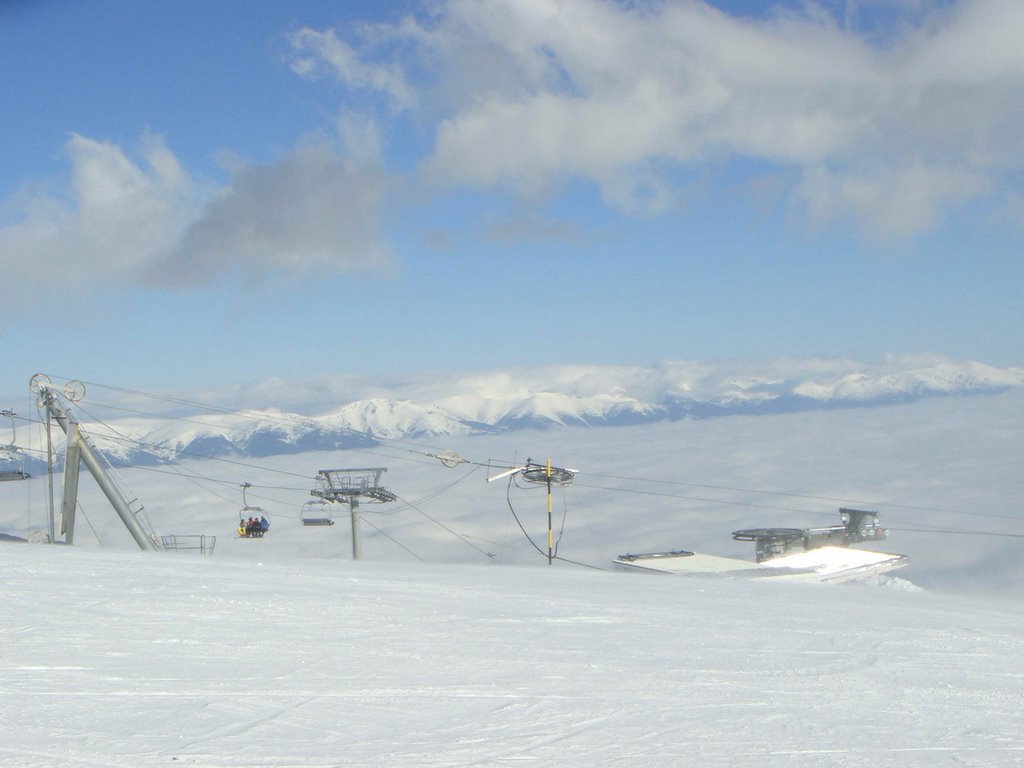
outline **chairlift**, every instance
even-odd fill
[[[15,414],[12,410],[0,410],[0,416],[10,417],[11,426],[11,441],[7,444],[0,444],[0,460],[9,460],[18,464],[18,469],[0,469],[0,481],[29,479],[30,475],[24,470],[24,457],[17,445]]]
[[[247,482],[242,484],[243,505],[239,512],[239,521],[237,532],[239,538],[252,539],[262,538],[269,529],[270,525],[270,520],[268,515],[261,507],[248,505],[246,497],[246,489],[252,486]]]
[[[334,525],[331,503],[322,498],[308,501],[303,504],[300,513],[300,520],[304,526],[330,526]]]

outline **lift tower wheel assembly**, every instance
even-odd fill
[[[311,491],[311,495],[330,502],[347,502],[350,509],[352,540],[352,559],[358,560],[362,559],[359,504],[360,499],[378,503],[394,502],[398,496],[380,484],[380,479],[387,468],[376,468],[362,468],[319,470],[317,478],[317,487]]]
[[[40,406],[45,408],[67,436],[62,507],[62,525],[66,544],[74,544],[74,528],[80,466],[83,462],[141,550],[159,550],[163,548],[156,535],[139,520],[143,509],[133,510],[129,501],[125,498],[100,460],[98,453],[92,445],[88,437],[52,385],[49,377],[44,374],[35,374],[30,380],[29,386],[31,391],[38,396]],[[65,386],[63,396],[69,403],[78,402],[84,396],[85,388],[81,382],[71,381]]]

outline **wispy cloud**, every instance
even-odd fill
[[[383,92],[389,97],[394,108],[401,109],[413,106],[416,102],[414,91],[406,80],[403,70],[397,65],[390,63],[372,63],[357,52],[353,45],[338,37],[333,30],[319,31],[309,28],[303,28],[290,35],[289,39],[295,54],[290,63],[292,70],[303,77],[313,77],[326,73],[351,88],[365,90]],[[359,36],[364,40],[369,27],[364,26],[359,29],[365,34]]]
[[[154,251],[173,242],[210,189],[185,171],[160,137],[147,134],[133,157],[116,145],[73,134],[64,147],[72,167],[68,194],[58,196],[45,193],[25,194],[7,202],[13,222],[0,229],[0,247],[7,279],[0,281],[0,293],[7,304],[17,306],[37,300],[44,286],[48,289],[87,288],[94,282],[128,280],[135,278]]]
[[[607,203],[632,213],[670,210],[678,194],[677,174],[703,164],[755,159],[793,170],[792,204],[814,222],[851,219],[874,234],[906,236],[930,230],[948,213],[983,198],[998,206],[1011,187],[1010,175],[1024,163],[1024,51],[1017,32],[1024,27],[1024,5],[1014,0],[966,0],[954,3],[902,3],[885,10],[899,18],[882,40],[854,24],[859,3],[846,4],[833,15],[814,2],[759,18],[732,16],[703,2],[615,3],[604,0],[448,0],[425,14],[348,36],[304,29],[294,40],[301,72],[328,71],[351,87],[378,91],[406,109],[418,107],[407,91],[414,82],[423,114],[436,117],[434,147],[421,166],[434,182],[459,187],[503,187],[528,196],[572,177],[598,185]]]
[[[171,246],[161,251],[147,271],[148,279],[180,288],[203,284],[226,272],[251,272],[258,276],[279,271],[291,273],[318,270],[335,272],[387,269],[393,258],[377,232],[378,215],[388,182],[380,170],[345,162],[323,143],[298,148],[273,165],[246,167],[237,174],[231,187],[210,201]]]
[[[64,147],[70,170],[68,186],[57,191],[28,188],[1,203],[0,252],[5,272],[0,295],[10,306],[37,300],[44,291],[120,282],[164,285],[184,289],[239,275],[388,269],[394,258],[379,228],[391,184],[383,154],[393,130],[425,129],[434,140],[418,160],[421,181],[442,189],[504,189],[529,200],[548,199],[577,181],[597,187],[605,204],[636,216],[678,211],[687,179],[707,167],[758,161],[744,190],[773,178],[772,197],[785,198],[799,219],[818,227],[845,220],[881,237],[908,237],[940,227],[945,217],[971,206],[1002,222],[1021,221],[1020,171],[1024,163],[1024,54],[1024,5],[1017,0],[965,0],[937,3],[909,0],[887,7],[889,35],[875,35],[856,24],[859,8],[881,8],[878,1],[804,5],[755,17],[730,15],[704,2],[612,2],[608,0],[446,0],[395,22],[331,30],[301,29],[290,36],[292,70],[305,77],[328,76],[355,92],[380,95],[382,115],[340,109],[333,136],[304,141],[267,165],[235,163],[226,183],[214,183],[184,166],[160,135],[147,134],[133,147],[73,133]],[[537,215],[491,228],[495,237],[566,237],[572,228]]]
[[[379,146],[372,121],[349,115],[338,122],[341,150],[325,139],[304,142],[273,164],[252,166],[236,160],[229,185],[219,186],[189,174],[160,136],[145,134],[138,149],[130,151],[112,143],[72,134],[65,147],[72,172],[67,194],[23,193],[6,202],[8,224],[0,229],[0,247],[7,278],[0,282],[0,296],[12,307],[38,301],[43,292],[72,288],[81,291],[109,283],[157,285],[181,290],[208,285],[225,275],[242,275],[258,280],[270,273],[339,272],[389,269],[394,257],[378,231],[378,218],[389,183],[379,167]]]

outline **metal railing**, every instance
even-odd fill
[[[168,551],[185,551],[197,552],[202,555],[208,555],[213,554],[216,542],[216,536],[201,535],[169,535],[160,537],[163,548]]]

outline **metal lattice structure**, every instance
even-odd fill
[[[755,543],[755,558],[759,562],[784,555],[795,549],[809,550],[825,546],[848,546],[856,543],[878,541],[887,538],[888,531],[879,524],[877,512],[847,508],[839,508],[841,525],[818,528],[801,529],[795,528],[769,528],[747,529],[732,532],[733,539],[740,541],[751,541]]]
[[[71,411],[70,404],[81,400],[85,392],[85,386],[77,381],[69,381],[64,388],[63,399],[53,387],[47,375],[39,373],[30,378],[29,389],[38,396],[37,404],[47,410],[48,418],[52,418],[66,435],[61,522],[61,531],[65,536],[65,544],[73,545],[80,465],[85,465],[141,550],[163,550],[163,545],[146,516],[143,505],[136,499],[129,500],[115,481],[89,438]]]
[[[380,484],[380,479],[387,468],[378,467],[374,468],[359,468],[320,470],[317,477],[317,487],[311,491],[311,495],[332,503],[349,503],[352,529],[352,555],[354,560],[361,559],[359,504],[361,499],[377,503],[387,503],[397,500],[397,495]]]
[[[380,485],[380,478],[387,468],[355,468],[345,469],[319,470],[317,478],[317,488],[312,491],[312,495],[335,502],[361,498],[379,502],[392,502],[398,498],[395,494]]]

